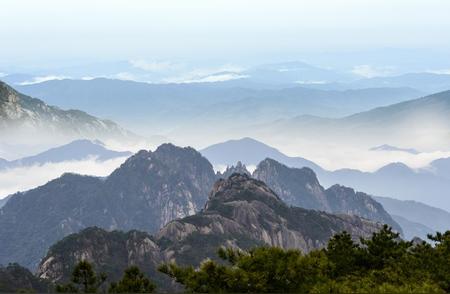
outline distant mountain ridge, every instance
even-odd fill
[[[313,162],[300,157],[291,157],[287,156],[276,149],[249,137],[245,137],[237,140],[230,140],[225,142],[214,144],[199,151],[214,165],[218,166],[222,165],[231,166],[240,160],[244,165],[251,166],[255,166],[265,159],[270,158],[280,162],[291,167],[308,167],[314,170],[316,173],[323,169]]]
[[[133,153],[126,151],[115,151],[106,149],[103,143],[99,141],[83,140],[76,140],[67,144],[56,147],[35,155],[11,161],[7,161],[5,160],[0,162],[0,170],[9,168],[24,167],[36,165],[41,165],[49,163],[57,163],[67,161],[75,161],[93,158],[99,161],[103,161],[120,157],[128,157]]]
[[[340,118],[328,118],[306,115],[301,115],[294,118],[275,121],[270,124],[264,124],[249,128],[255,136],[262,138],[272,136],[280,140],[287,140],[287,138],[300,137],[305,140],[324,143],[331,141],[337,144],[345,144],[367,149],[367,146],[377,146],[381,143],[396,146],[405,145],[415,149],[424,150],[450,150],[450,144],[447,138],[450,134],[450,91],[445,91],[420,98],[386,106],[376,108]],[[420,137],[420,142],[416,139]]]
[[[369,150],[374,151],[394,151],[405,152],[416,155],[420,153],[416,150],[412,148],[402,148],[385,144],[379,146],[373,147]]]
[[[402,88],[387,88],[344,90],[320,90],[303,87],[299,84],[289,84],[281,88],[253,88],[246,85],[246,78],[222,83],[154,84],[98,78],[91,80],[54,80],[33,85],[17,86],[20,90],[29,95],[42,98],[51,103],[66,108],[78,108],[101,117],[110,117],[120,122],[125,122],[144,135],[159,133],[177,138],[182,137],[184,131],[194,131],[196,126],[205,128],[212,125],[217,129],[245,124],[268,122],[272,119],[291,117],[302,114],[337,117],[347,115],[376,107],[419,97],[422,93],[412,89]],[[279,74],[289,74],[289,71],[281,72],[270,70]],[[250,120],[248,115],[250,110],[253,114]],[[227,125],[222,124],[224,120],[230,121]],[[99,105],[108,105],[108,107],[96,107]],[[125,99],[128,103],[122,103]]]
[[[331,172],[323,169],[312,162],[305,159],[298,160],[283,154],[274,148],[256,140],[247,138],[232,140],[210,146],[201,151],[203,155],[216,165],[232,165],[233,160],[240,159],[245,165],[256,165],[258,159],[273,156],[281,163],[292,168],[301,168],[305,166],[310,168],[316,173],[320,183],[326,187],[330,187],[338,183],[372,195],[379,195],[409,199],[414,198],[426,202],[436,199],[436,204],[439,199],[442,208],[442,199],[450,189],[448,178],[450,167],[450,159],[441,159],[433,161],[427,169],[414,170],[403,164],[397,163],[390,164],[372,173],[348,169],[344,169]],[[401,209],[401,204],[397,210],[389,210],[384,201],[379,201],[389,214],[400,216],[412,222],[421,224],[439,231],[445,231],[450,228],[450,218],[443,218],[439,226],[433,225],[432,213],[426,213],[420,209],[415,212],[416,217],[412,217],[407,208]],[[415,234],[410,229],[403,228],[405,235]],[[316,208],[323,209],[320,205],[316,204]],[[423,215],[430,215],[430,217],[420,217]],[[349,192],[348,198],[354,194]],[[289,198],[283,199],[289,203]],[[382,198],[374,197],[377,201]],[[421,203],[425,207],[431,207]],[[427,194],[427,198],[422,197]]]
[[[0,209],[0,264],[15,261],[34,269],[48,247],[57,240],[90,226],[96,226],[109,230],[130,230],[135,229],[153,233],[172,220],[195,214],[203,208],[213,184],[220,175],[216,175],[209,161],[192,148],[182,148],[169,144],[163,144],[153,152],[142,150],[131,157],[106,178],[66,174],[38,188],[12,195],[4,207]],[[318,210],[325,210],[329,213],[349,214],[356,217],[357,215],[394,226],[398,231],[402,231],[380,205],[364,194],[348,190],[343,193],[336,193],[332,190],[326,191],[321,187],[313,171],[309,169],[290,169],[273,160],[265,160],[259,164],[254,176],[265,181],[276,191],[281,186],[280,197],[290,205],[301,206]],[[239,168],[230,168],[229,172],[234,171],[245,172],[245,168],[242,164]],[[253,183],[254,180],[241,178],[243,182]]]
[[[0,81],[0,129],[3,139],[25,137],[29,143],[36,141],[63,139],[74,139],[83,138],[98,139],[102,140],[106,139],[136,139],[137,136],[122,128],[112,121],[99,119],[84,112],[77,110],[63,110],[54,106],[50,106],[38,99],[29,97],[18,92],[6,84]]]

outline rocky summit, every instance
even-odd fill
[[[40,187],[26,192],[14,194],[0,210],[0,264],[16,262],[33,269],[38,265],[40,259],[44,256],[50,245],[66,236],[91,226],[96,226],[109,230],[129,230],[136,229],[154,233],[171,220],[194,214],[202,208],[207,199],[209,191],[215,180],[215,174],[210,163],[192,148],[182,148],[169,144],[163,144],[155,151],[141,151],[131,157],[108,177],[104,178],[67,174]]]
[[[0,133],[4,138],[17,137],[18,135],[27,136],[30,141],[35,139],[44,140],[44,138],[77,138],[81,137],[106,140],[111,139],[128,140],[137,139],[136,135],[122,128],[112,121],[100,119],[78,110],[63,110],[57,107],[48,105],[41,100],[24,95],[18,92],[0,80]]]
[[[257,167],[252,176],[264,182],[279,195],[281,199],[290,205],[334,213],[354,215],[373,220],[392,226],[394,229],[401,233],[402,229],[385,210],[382,205],[375,200],[370,196],[361,192],[356,192],[351,188],[338,185],[325,189],[321,186],[315,173],[309,168],[291,168],[271,159],[264,159]]]
[[[220,178],[226,179],[232,175],[232,174],[236,173],[249,175],[250,177],[251,173],[248,170],[245,164],[244,164],[240,161],[239,161],[235,164],[237,165],[227,166],[226,170],[222,173],[221,172],[217,172],[217,177]]]
[[[40,277],[56,281],[63,281],[68,279],[73,264],[82,259],[92,262],[98,270],[107,272],[111,277],[115,277],[127,266],[134,264],[141,266],[149,274],[155,274],[155,267],[162,262],[175,261],[180,264],[195,265],[207,258],[217,259],[216,250],[221,246],[245,249],[260,245],[265,245],[300,249],[305,252],[325,246],[329,238],[334,234],[346,230],[357,240],[361,237],[367,237],[380,228],[379,224],[355,216],[343,215],[335,215],[323,212],[288,206],[264,183],[241,174],[233,174],[230,178],[217,181],[212,190],[204,209],[197,214],[172,221],[164,227],[154,236],[134,231],[127,233],[109,232],[96,228],[91,228],[65,238],[53,246],[40,264],[38,272]],[[163,282],[156,274],[156,281]]]

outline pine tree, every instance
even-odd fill
[[[106,280],[106,276],[103,274],[97,275],[94,271],[92,266],[89,262],[85,261],[80,261],[75,267],[72,273],[72,278],[71,283],[56,286],[56,291],[60,293],[96,293],[97,291],[104,282]]]
[[[124,275],[120,281],[116,283],[111,283],[109,290],[110,293],[151,293],[155,290],[156,286],[147,278],[144,275],[137,266],[132,266],[125,270]]]

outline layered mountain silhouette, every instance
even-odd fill
[[[296,116],[302,114],[337,117],[419,97],[421,93],[408,88],[383,88],[348,90],[324,90],[310,89],[291,83],[283,88],[255,88],[240,84],[232,85],[238,81],[230,81],[231,85],[221,83],[163,84],[154,84],[106,79],[95,79],[91,80],[57,80],[17,87],[23,92],[34,97],[39,97],[52,104],[62,107],[80,109],[101,117],[109,117],[120,122],[125,121],[140,133],[148,135],[163,132],[171,134],[175,138],[180,139],[185,131],[192,131],[209,127],[222,130],[244,124],[264,123],[279,118]],[[288,69],[282,73],[272,68],[268,71],[283,75],[292,74],[295,66],[280,65],[280,69]],[[258,69],[264,76],[268,70]],[[107,104],[109,107],[99,107]]]
[[[410,148],[404,148],[383,144],[384,145],[376,146],[369,149],[372,151],[393,151],[404,152],[416,155],[420,153],[420,152],[414,149]]]
[[[450,222],[450,212],[440,208],[430,206],[416,201],[406,200],[401,200],[385,197],[374,197],[391,215],[403,217],[405,219],[411,222],[423,224],[426,227],[430,228],[433,233],[436,231],[443,232],[448,230]]]
[[[91,228],[65,238],[53,246],[40,264],[37,275],[56,281],[63,281],[69,279],[69,269],[66,265],[75,263],[83,257],[94,264],[98,269],[110,273],[112,277],[117,277],[117,273],[130,264],[142,265],[143,270],[153,274],[157,265],[162,262],[171,260],[183,265],[194,265],[206,258],[217,258],[216,253],[218,247],[222,246],[245,249],[260,245],[274,246],[300,249],[305,252],[325,246],[329,238],[334,234],[346,230],[356,239],[367,236],[380,228],[379,224],[355,216],[343,215],[334,215],[323,212],[288,206],[268,187],[262,182],[241,174],[234,174],[227,179],[221,179],[214,185],[204,209],[197,214],[172,221],[165,226],[154,236],[134,231],[129,233],[107,232],[97,228]],[[112,260],[116,266],[112,268],[107,266]]]
[[[11,161],[4,160],[0,162],[0,170],[19,167],[25,167],[37,165],[42,165],[50,163],[58,163],[68,161],[78,161],[92,158],[99,161],[103,161],[120,157],[128,157],[133,153],[126,151],[115,151],[107,149],[101,141],[93,141],[84,139],[86,140],[76,140],[64,145],[56,147],[32,156],[26,157]]]
[[[41,100],[29,97],[18,92],[6,84],[0,81],[0,132],[4,140],[10,139],[23,140],[30,144],[36,141],[40,142],[45,141],[54,141],[58,138],[67,139],[85,138],[106,140],[111,139],[129,139],[136,138],[136,135],[122,128],[112,121],[100,119],[78,110],[65,110],[46,104]]]
[[[105,178],[67,174],[33,190],[12,195],[4,207],[0,209],[0,263],[17,262],[31,268],[35,268],[40,259],[51,244],[70,234],[75,233],[87,227],[94,226],[109,230],[130,230],[134,229],[154,233],[170,221],[198,213],[204,206],[213,184],[220,175],[216,175],[209,161],[192,148],[182,148],[169,144],[163,144],[153,152],[141,151],[131,157],[110,175]],[[347,214],[351,218],[358,215],[372,220],[393,225],[398,231],[402,231],[378,203],[366,195],[346,188],[324,190],[311,169],[291,169],[273,160],[267,159],[259,164],[253,176],[265,181],[275,192],[279,191],[279,196],[274,196],[278,201],[285,200],[287,205],[300,206],[329,213]],[[257,186],[266,187],[264,183],[249,179],[236,177],[237,183],[251,183]],[[245,167],[241,165],[239,171],[244,171]]]
[[[299,137],[317,142],[332,142],[354,146],[368,148],[379,145],[381,143],[394,146],[405,145],[422,150],[450,149],[450,145],[448,140],[450,125],[450,90],[421,98],[382,107],[340,118],[325,118],[308,115],[299,116],[295,118],[276,121],[270,124],[264,124],[258,127],[254,126],[250,128],[257,137],[265,137],[274,136],[280,140],[295,137]]]
[[[215,175],[211,164],[197,152],[190,148],[179,148],[169,144],[160,146],[155,152],[141,151],[131,157],[108,177],[104,179],[95,177],[67,174],[33,190],[13,195],[0,211],[0,242],[3,246],[0,250],[0,264],[6,264],[13,261],[34,269],[39,260],[51,244],[67,235],[90,226],[98,226],[108,229],[119,229],[124,230],[137,229],[154,232],[173,219],[193,214],[201,209],[215,180]]]
[[[264,182],[285,202],[290,205],[294,206],[340,214],[356,215],[383,223],[388,224],[398,231],[402,232],[401,228],[384,209],[381,205],[368,195],[361,192],[356,192],[351,188],[338,185],[325,189],[321,186],[317,177],[313,170],[307,167],[301,168],[290,168],[272,159],[266,159],[257,165],[257,169],[253,172],[253,177]]]
[[[256,166],[260,160],[267,157],[272,158],[289,167],[301,168],[305,166],[313,170],[324,187],[330,187],[338,183],[374,195],[388,196],[403,199],[415,199],[416,203],[423,202],[433,204],[440,207],[450,207],[444,205],[443,201],[450,190],[450,185],[448,181],[450,166],[450,160],[445,158],[432,161],[428,168],[414,170],[403,164],[399,163],[390,164],[374,172],[362,172],[357,170],[345,169],[330,171],[325,170],[316,164],[303,158],[288,157],[274,148],[250,138],[245,138],[238,140],[233,140],[213,145],[201,151],[215,166],[232,166],[234,160],[238,159],[248,166]],[[450,219],[443,221],[440,227],[430,226],[430,218],[425,216],[430,214],[420,210],[416,212],[414,218],[408,213],[409,209],[400,205],[398,210],[387,212],[438,231],[445,231],[450,225]],[[414,231],[403,229],[405,236],[415,235]],[[422,207],[430,207],[424,203]],[[409,229],[414,228],[410,224]]]
[[[248,166],[255,166],[263,160],[267,158],[273,159],[291,167],[308,167],[312,169],[317,173],[323,169],[313,162],[300,157],[290,157],[271,147],[261,142],[251,138],[246,137],[238,140],[231,140],[221,143],[217,143],[199,151],[214,165],[217,166],[231,166],[239,161]]]

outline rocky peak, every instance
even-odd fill
[[[71,174],[67,174],[40,187],[14,195],[0,211],[0,264],[16,261],[33,269],[50,244],[70,234],[90,226],[97,226],[108,230],[117,229],[124,230],[137,229],[153,233],[172,220],[195,214],[203,208],[216,178],[211,164],[192,148],[180,148],[167,143],[153,152],[143,150],[132,156],[109,176],[104,179]]]
[[[325,196],[323,187],[320,184],[314,172],[309,168],[305,167],[300,169],[296,168],[290,168],[272,159],[267,158],[259,164],[253,174],[253,177],[264,182],[276,192],[282,200],[291,205],[311,209],[316,209],[326,211],[331,211]]]
[[[0,100],[3,104],[5,102],[16,103],[18,99],[17,91],[16,93],[13,89],[3,82],[0,81]]]
[[[217,175],[218,178],[227,178],[233,174],[236,173],[245,174],[250,176],[251,174],[247,169],[246,165],[244,164],[240,161],[239,160],[236,164],[236,165],[231,166],[227,166],[226,170],[222,173],[218,172]]]
[[[402,229],[397,223],[385,210],[382,205],[371,197],[371,196],[361,192],[355,192],[355,190],[351,188],[336,184],[326,190],[325,193],[330,207],[332,211],[352,215],[356,215],[390,225],[394,229],[402,234]]]
[[[86,230],[68,237],[54,245],[41,263],[38,271],[40,277],[47,277],[53,280],[63,280],[69,277],[70,271],[64,265],[75,263],[84,257],[101,268],[112,271],[107,265],[111,263],[117,265],[114,270],[120,271],[130,264],[142,265],[145,272],[152,273],[161,261],[175,261],[180,264],[195,265],[207,258],[217,258],[217,249],[222,246],[231,247],[245,250],[257,246],[273,246],[299,249],[305,252],[325,246],[330,237],[344,230],[350,233],[357,241],[359,237],[367,237],[380,228],[379,224],[355,216],[337,215],[294,207],[289,207],[264,183],[243,174],[233,174],[227,179],[222,179],[216,182],[211,192],[205,209],[197,214],[174,220],[162,228],[154,237],[134,231],[130,233],[108,232],[98,229]]]
[[[252,178],[246,174],[234,173],[227,179],[219,179],[214,185],[205,208],[206,211],[215,209],[219,205],[232,202],[243,201],[249,202],[258,201],[266,204],[270,206],[275,206],[284,205],[281,199],[264,183],[258,180]]]

